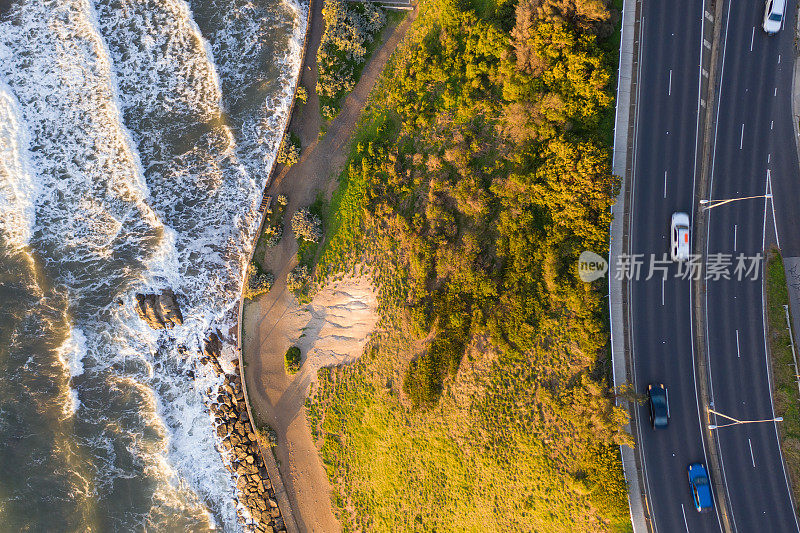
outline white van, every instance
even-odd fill
[[[763,25],[764,31],[768,34],[775,34],[779,32],[783,25],[784,13],[786,5],[786,0],[766,0],[765,14],[764,16]]]

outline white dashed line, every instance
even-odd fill
[[[669,72],[669,78],[668,91],[668,95],[672,96],[671,95],[672,77],[672,69],[670,69]]]
[[[754,51],[753,50],[753,46],[754,38],[755,27],[753,27],[751,34],[750,52]]]
[[[735,223],[734,228],[734,237],[733,250],[736,251],[737,241],[737,226]]]
[[[737,358],[740,358],[740,350],[739,335],[738,330],[737,328],[735,332],[736,336],[737,356]]]
[[[740,145],[740,151],[743,147],[743,135],[744,125],[743,123],[741,128]]]
[[[667,194],[667,172],[665,169],[664,176],[664,186],[663,197],[666,198]]]
[[[752,446],[750,438],[748,438],[748,442],[750,450],[751,459],[753,467],[754,468],[756,468]]]
[[[662,278],[661,282],[662,280],[661,286],[662,284],[661,290],[662,288],[661,293],[662,291],[661,300],[662,306],[666,305],[665,304],[665,296],[664,298],[665,291],[664,289],[665,285],[665,281],[663,277]]]

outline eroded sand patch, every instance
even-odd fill
[[[309,383],[316,380],[317,371],[322,367],[350,363],[359,358],[378,321],[376,294],[369,280],[364,276],[358,277],[350,276],[326,286],[315,295],[312,302],[287,312],[287,322],[292,325],[284,330],[290,344],[300,348],[302,355],[302,366],[295,379]]]

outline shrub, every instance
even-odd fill
[[[274,282],[274,277],[272,273],[268,272],[263,272],[257,264],[253,261],[251,261],[248,271],[249,273],[244,293],[244,298],[251,299],[270,290]]]
[[[291,221],[292,229],[296,238],[306,240],[315,243],[319,241],[322,235],[321,226],[321,222],[319,218],[308,210],[304,208],[296,212],[293,216]]]
[[[410,399],[414,407],[427,406],[435,404],[438,400],[442,390],[442,385],[441,376],[434,358],[429,354],[425,354],[409,364],[403,383],[403,391]]]
[[[282,224],[277,224],[275,225],[271,225],[266,227],[264,231],[264,236],[266,237],[265,244],[268,247],[272,247],[278,244],[282,236],[283,227]]]
[[[270,447],[276,447],[278,440],[276,431],[268,424],[264,424],[257,427],[257,431],[264,444],[268,445]]]
[[[325,21],[325,29],[318,52],[318,62],[319,68],[318,91],[320,95],[332,98],[339,98],[343,93],[351,91],[355,83],[355,66],[365,62],[367,53],[366,45],[372,42],[376,33],[382,28],[386,21],[383,11],[370,2],[357,5],[349,4],[336,0],[327,0],[323,9],[323,17]]]
[[[294,269],[287,274],[286,288],[291,292],[296,293],[304,288],[311,280],[307,267],[304,265]]]
[[[300,368],[301,364],[301,353],[300,349],[296,346],[291,346],[287,351],[284,358],[284,363],[285,369],[288,374],[292,375],[298,372]]]
[[[280,146],[276,159],[277,163],[285,164],[288,168],[298,162],[300,154],[300,144],[294,139],[289,139],[288,144],[286,138],[284,138]]]
[[[297,87],[296,96],[296,100],[300,102],[301,103],[306,103],[308,98],[308,94],[304,86],[299,86]]]
[[[276,197],[276,201],[278,205],[282,207],[287,205],[288,201],[287,197],[285,195],[281,194]]]

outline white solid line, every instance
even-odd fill
[[[743,135],[744,125],[743,123],[741,128],[740,145],[740,151],[743,147]]]
[[[778,233],[777,224],[775,213],[774,204],[773,198],[766,198],[770,203],[772,210],[772,215],[774,226],[777,247],[780,248],[780,242]],[[769,190],[769,194],[772,195],[773,191],[771,181],[771,174],[769,168],[767,171],[767,181]]]
[[[733,250],[736,251],[737,241],[737,226],[735,223],[734,228],[734,239]]]
[[[687,533],[689,533],[688,523],[686,518],[685,507],[684,509],[684,504],[681,504],[682,512],[685,526]]]
[[[754,38],[755,27],[753,27],[751,34],[750,52],[754,51],[753,50],[753,46]]]
[[[754,459],[753,449],[752,448],[751,440],[752,439],[748,438],[748,442],[750,450],[751,459],[753,467],[754,468],[756,467]]]
[[[672,96],[671,95],[672,77],[672,69],[670,69],[669,72],[669,80],[668,91],[668,95]]]
[[[667,194],[667,172],[665,169],[664,176],[664,188],[663,197],[666,198]]]
[[[765,196],[769,194],[769,179],[767,179],[767,183],[765,185],[764,211],[763,217],[762,236],[762,249],[765,249],[766,230],[767,210],[768,203],[769,199]],[[767,170],[767,174],[769,175],[769,170]]]
[[[736,336],[737,354],[737,358],[740,358],[740,350],[739,335],[738,330],[737,328],[735,332]]]

